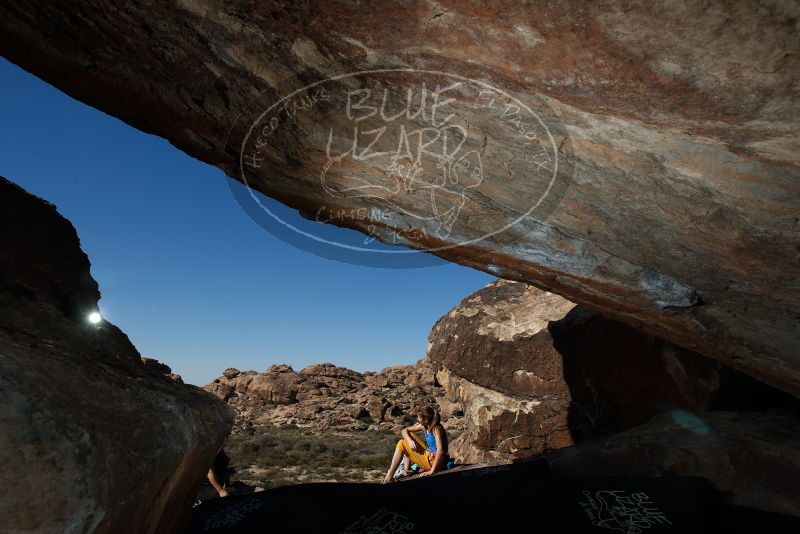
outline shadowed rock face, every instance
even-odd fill
[[[89,325],[86,315],[97,308],[100,292],[89,272],[89,262],[70,223],[58,214],[55,207],[0,177],[0,423],[0,488],[0,530],[7,532],[177,532],[188,517],[195,493],[232,424],[232,410],[201,389],[177,383],[167,367],[149,358],[144,362],[125,334],[112,324]]]
[[[0,53],[79,99],[171,141],[174,145],[310,216],[371,233],[380,239],[434,251],[441,257],[511,279],[525,281],[738,368],[797,395],[800,390],[800,268],[800,183],[797,82],[800,71],[800,6],[794,2],[697,2],[669,3],[557,2],[521,7],[517,1],[471,6],[458,2],[359,4],[339,1],[232,3],[210,0],[187,0],[174,3],[58,2],[9,1],[0,6]],[[446,117],[463,151],[454,154],[440,146]],[[273,127],[268,107],[297,89]],[[302,87],[364,68],[383,71],[322,83],[305,92]],[[399,153],[412,132],[434,144]],[[384,115],[376,112],[384,94],[389,107]],[[414,104],[404,116],[393,114],[411,100]],[[367,100],[347,100],[351,91]],[[437,120],[430,106],[441,103]],[[456,79],[461,86],[444,91]]]
[[[621,475],[654,476],[668,475],[701,476],[710,479],[728,502],[752,508],[798,516],[800,507],[796,484],[800,474],[800,419],[785,414],[708,412],[698,417],[690,414],[664,415],[631,430],[550,453],[545,455],[553,473],[571,475]]]
[[[711,360],[577,306],[561,297],[524,284],[499,280],[467,297],[434,325],[429,338],[428,355],[450,400],[463,405],[466,431],[450,444],[453,457],[466,462],[501,461],[530,456],[551,449],[567,447],[586,440],[641,425],[660,413],[681,411],[734,410],[753,411],[774,408],[800,413],[800,403],[793,397]]]

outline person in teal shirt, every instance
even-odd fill
[[[417,418],[418,424],[402,429],[401,434],[402,438],[397,443],[391,465],[384,479],[383,483],[391,483],[395,481],[395,474],[402,461],[404,465],[404,476],[409,474],[409,466],[412,462],[418,465],[421,470],[420,477],[430,476],[446,468],[449,460],[448,453],[448,441],[446,432],[440,421],[440,414],[430,406],[422,406],[417,411]],[[415,433],[420,431],[424,432],[424,443]]]

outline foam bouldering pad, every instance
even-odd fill
[[[537,462],[522,463],[459,471],[411,481],[386,485],[363,483],[323,483],[288,486],[251,494],[207,501],[194,508],[188,533],[336,532],[349,534],[451,532],[619,532],[630,534],[711,532],[735,523],[738,527],[750,520],[761,528],[767,524],[797,528],[797,519],[724,506],[709,481],[699,477],[572,477],[547,474]]]

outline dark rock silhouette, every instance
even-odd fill
[[[148,369],[152,370],[155,374],[168,376],[171,379],[179,383],[183,383],[181,376],[172,372],[172,369],[167,365],[155,359],[142,356],[141,361]]]
[[[177,532],[188,518],[194,495],[232,424],[232,410],[199,388],[175,382],[157,362],[142,359],[125,334],[111,323],[89,324],[88,313],[96,311],[100,293],[89,272],[89,260],[81,250],[75,229],[49,204],[0,177],[0,405],[3,411],[0,420],[0,485],[3,489],[0,501],[0,530],[6,532]]]
[[[709,479],[720,492],[724,501],[751,508],[800,517],[800,496],[796,490],[800,470],[800,417],[787,414],[755,412],[743,413],[713,411],[696,414],[682,411],[676,411],[656,417],[645,425],[543,455],[554,474],[589,476],[595,475],[646,476],[701,476]]]
[[[800,524],[800,518],[727,504],[709,482],[699,477],[566,476],[548,473],[548,465],[540,461],[454,471],[426,479],[386,485],[370,484],[303,484],[206,502],[194,509],[188,533],[263,533],[267,524],[273,530],[299,532],[342,532],[352,534],[383,532],[524,532],[534,522],[538,531],[581,533],[612,531],[636,533],[647,532],[676,532],[698,534],[719,530],[725,532],[795,532]],[[306,513],[309,508],[317,513]]]

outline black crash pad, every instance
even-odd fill
[[[501,532],[535,532],[539,533],[608,532],[631,534],[682,533],[759,531],[780,532],[800,531],[797,518],[759,512],[723,505],[710,483],[701,477],[571,477],[548,474],[541,462],[520,463],[447,473],[427,478],[386,485],[363,483],[329,483],[303,484],[204,502],[193,509],[188,534],[200,534],[290,532],[366,534],[390,533]]]

